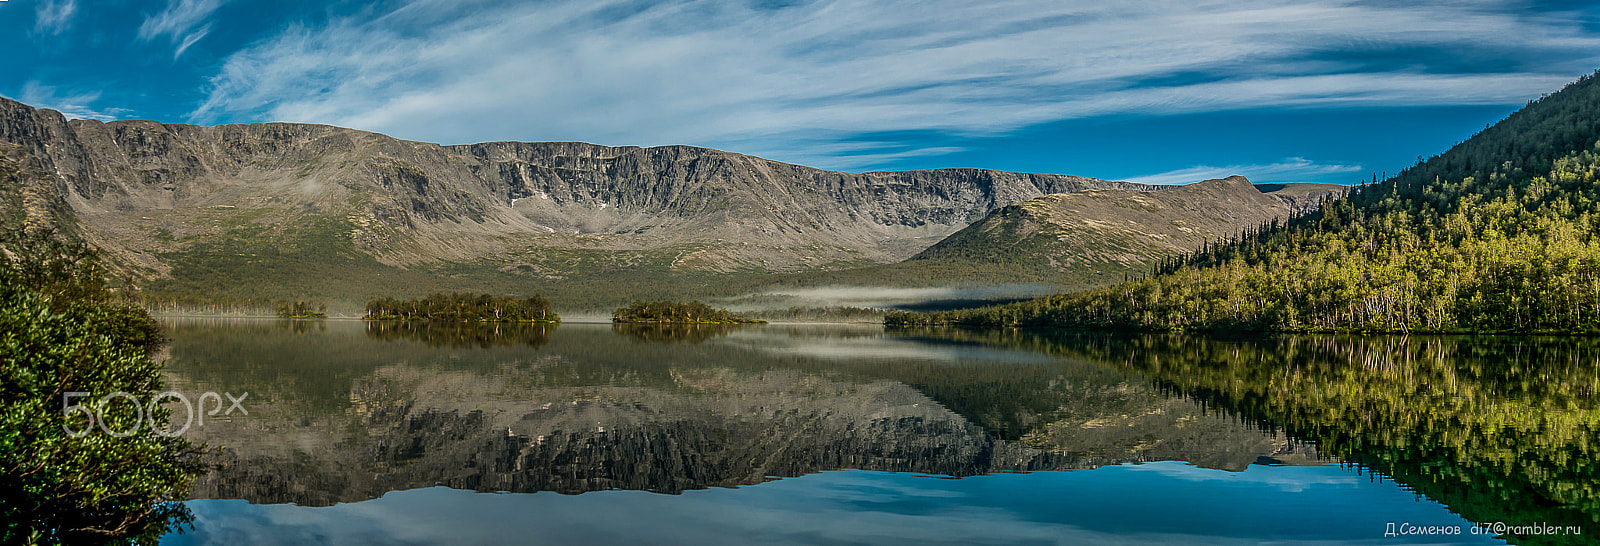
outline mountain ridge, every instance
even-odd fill
[[[376,133],[327,125],[286,123],[203,126],[142,121],[69,120],[59,113],[0,98],[0,147],[7,147],[18,177],[11,201],[32,203],[7,225],[60,230],[99,246],[141,292],[176,302],[255,301],[319,298],[354,309],[367,299],[453,290],[555,295],[559,304],[602,309],[636,298],[701,298],[762,290],[762,283],[893,285],[961,281],[1089,286],[1107,283],[1109,273],[1142,272],[1153,259],[1188,247],[1168,245],[1123,252],[1112,267],[1068,255],[1080,251],[1058,245],[1040,255],[943,264],[919,253],[1003,209],[1034,201],[1079,201],[1109,191],[1123,199],[1167,193],[1213,198],[1188,189],[1071,176],[962,168],[852,173],[829,171],[695,146],[617,147],[578,142],[494,142],[448,145],[403,140]],[[1206,233],[1232,236],[1252,223],[1315,204],[1280,189],[1264,193],[1242,179],[1235,191],[1250,210],[1233,216],[1212,205],[1195,205],[1234,220]]]
[[[202,126],[140,121],[67,120],[59,113],[0,98],[0,140],[24,147],[63,183],[63,196],[86,221],[87,235],[102,234],[102,246],[128,246],[120,257],[160,276],[171,272],[159,255],[175,249],[138,235],[139,216],[118,213],[202,207],[264,210],[285,217],[278,225],[316,215],[348,218],[357,249],[392,267],[506,254],[517,249],[498,235],[542,237],[541,246],[622,250],[663,249],[685,244],[709,245],[702,260],[675,260],[673,267],[725,270],[747,268],[780,271],[899,260],[1002,205],[1046,194],[1106,187],[1153,191],[1161,187],[1072,176],[966,169],[855,173],[832,172],[713,149],[688,146],[614,147],[572,142],[542,143],[500,142],[446,145],[400,140],[377,133],[317,124],[272,123]],[[180,225],[204,219],[184,217],[143,226],[171,231],[176,239],[214,231]]]

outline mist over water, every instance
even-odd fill
[[[1003,284],[982,287],[961,286],[913,288],[878,286],[838,286],[807,288],[777,289],[712,300],[717,304],[736,311],[755,311],[781,309],[796,307],[820,308],[827,307],[848,307],[891,310],[923,310],[986,305],[1047,296],[1057,291],[1056,287],[1044,284]]]

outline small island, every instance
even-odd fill
[[[667,300],[652,302],[634,302],[630,306],[617,309],[613,314],[612,321],[616,323],[666,323],[689,324],[765,324],[764,320],[747,318],[733,313],[725,309],[713,308],[698,301],[693,301],[686,303]]]
[[[315,319],[326,318],[326,304],[314,304],[311,302],[297,300],[291,303],[289,302],[281,302],[276,307],[276,316],[280,318],[305,319]]]
[[[368,302],[363,320],[382,320],[460,322],[500,322],[555,323],[560,321],[559,316],[551,310],[550,301],[539,295],[520,299],[514,297],[485,294],[458,293],[448,294],[434,293],[420,299],[406,300],[397,300],[390,298],[376,299]]]

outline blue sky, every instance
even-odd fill
[[[1589,2],[1181,1],[1134,2],[996,0],[847,2],[780,0],[638,2],[599,0],[518,2],[399,0],[367,3],[236,0],[5,0],[0,12],[0,95],[79,117],[213,124],[276,121],[327,123],[431,142],[578,140],[611,145],[695,144],[819,167],[852,171],[975,166],[1172,184],[1239,173],[1259,182],[1313,181],[1347,183],[1437,153],[1526,103],[1600,67],[1600,10]]]

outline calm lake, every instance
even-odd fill
[[[618,327],[608,324],[479,327],[257,320],[170,319],[166,366],[170,389],[194,399],[206,391],[246,396],[232,415],[208,415],[185,435],[223,450],[222,469],[200,480],[192,491],[193,530],[164,537],[163,544],[795,543],[800,544],[1460,543],[1587,544],[1600,535],[1600,404],[1600,342],[1584,338],[1263,336],[1250,338],[975,330],[895,331],[876,326]]]

